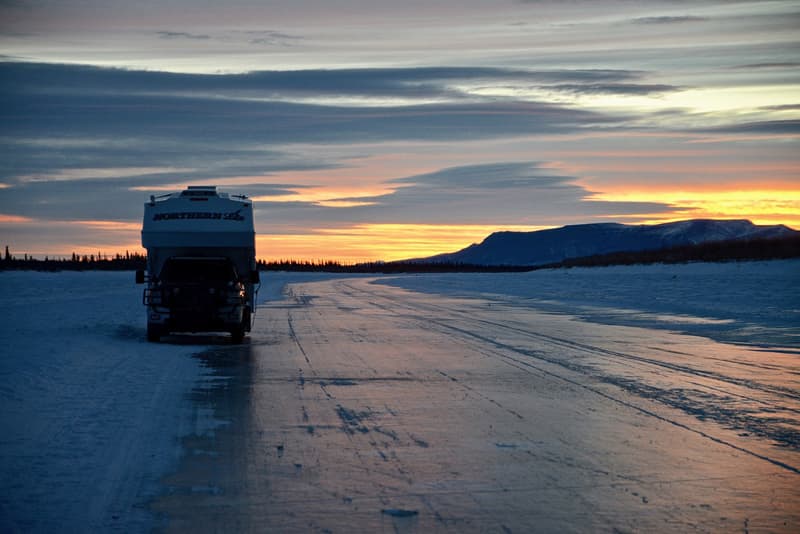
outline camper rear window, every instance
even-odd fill
[[[235,281],[237,278],[235,268],[230,262],[221,260],[173,259],[167,261],[162,270],[160,278],[163,282],[170,283],[192,283],[225,282]]]

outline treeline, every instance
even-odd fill
[[[622,252],[568,259],[559,262],[533,266],[497,265],[414,261],[372,262],[350,264],[327,260],[307,261],[290,260],[268,261],[259,260],[257,264],[260,271],[276,271],[387,274],[417,273],[496,272],[523,272],[542,269],[663,263],[711,262],[800,258],[800,235],[781,238],[721,241],[653,250]],[[70,270],[81,271],[94,270],[115,271],[129,271],[146,268],[146,255],[134,252],[109,256],[101,253],[89,255],[72,254],[70,258],[50,258],[38,259],[27,256],[15,257],[6,246],[5,253],[0,261],[0,270],[28,270],[49,271]]]
[[[124,254],[107,255],[102,253],[86,255],[79,255],[73,252],[69,258],[52,258],[45,256],[42,260],[25,254],[21,257],[14,256],[6,245],[4,254],[0,262],[0,270],[22,270],[55,271],[67,270],[76,271],[101,270],[108,271],[116,271],[144,269],[146,264],[146,255],[128,251]]]
[[[351,264],[328,260],[306,261],[290,260],[268,261],[258,260],[257,264],[259,271],[327,272],[334,273],[374,273],[378,274],[407,273],[486,272],[516,272],[530,270],[529,266],[492,266],[451,263],[402,262],[374,262]],[[146,268],[146,255],[139,253],[116,254],[112,256],[101,253],[89,255],[78,255],[73,253],[70,258],[50,258],[46,256],[42,259],[31,257],[26,254],[21,257],[13,256],[7,248],[0,262],[0,270],[73,271],[88,271],[92,270],[113,271],[130,271]]]
[[[414,273],[481,272],[521,272],[531,270],[532,266],[483,265],[460,263],[430,262],[418,261],[370,262],[351,264],[344,264],[339,262],[323,260],[317,261],[303,261],[289,260],[266,262],[259,260],[258,267],[260,271],[286,271],[315,272],[381,274]]]
[[[663,263],[714,262],[785,259],[800,257],[800,235],[786,237],[762,239],[718,241],[672,247],[663,249],[627,252],[618,252],[564,260],[560,262],[537,266],[536,269],[549,268],[582,267]]]

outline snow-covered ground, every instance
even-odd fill
[[[178,436],[189,431],[190,413],[184,397],[201,375],[201,364],[190,356],[205,347],[147,344],[145,336],[141,286],[135,286],[132,272],[0,272],[3,318],[0,322],[0,429],[0,532],[143,531],[153,519],[145,508],[146,500],[157,492],[159,477],[178,461],[182,452]]]
[[[800,348],[800,260],[627,266],[541,270],[528,273],[416,275],[388,279],[381,282],[416,291],[467,297],[490,295],[520,306],[573,314],[592,322],[660,328],[701,335],[722,341],[745,344]]]
[[[159,478],[174,469],[182,455],[181,436],[204,433],[215,424],[202,410],[195,410],[189,398],[193,390],[215,379],[197,354],[228,342],[224,336],[189,336],[159,345],[145,342],[145,311],[142,301],[142,286],[135,285],[133,272],[0,272],[0,299],[3,305],[0,326],[0,513],[0,532],[146,531],[153,525],[153,516],[146,508],[148,500],[163,490]],[[258,300],[277,299],[287,282],[326,279],[331,275],[284,273],[277,277],[266,273]]]
[[[157,344],[146,343],[141,290],[129,272],[0,272],[3,317],[0,328],[0,532],[148,531],[154,527],[216,529],[311,528],[300,519],[311,516],[317,529],[363,526],[391,532],[411,527],[460,530],[548,528],[646,528],[664,521],[711,530],[761,524],[788,531],[798,523],[798,376],[800,372],[800,261],[578,269],[512,274],[411,275],[347,280],[327,274],[264,273],[255,330],[240,349],[218,336],[182,336]],[[672,334],[668,329],[735,343],[739,346]]]

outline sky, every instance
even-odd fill
[[[0,246],[7,244],[14,255],[54,256],[139,251],[143,203],[150,195],[181,190],[187,185],[210,185],[254,198],[258,256],[263,259],[339,260],[349,262],[411,258],[458,250],[498,230],[532,230],[591,222],[646,224],[694,218],[749,219],[758,224],[784,224],[800,230],[800,3],[793,1],[476,0],[408,1],[356,0],[234,1],[0,0]]]

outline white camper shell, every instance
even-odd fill
[[[255,238],[252,201],[246,197],[217,191],[215,186],[190,186],[182,192],[150,197],[150,201],[145,203],[141,243],[147,251],[147,277],[137,272],[137,282],[147,282],[144,298],[148,311],[148,338],[153,341],[171,332],[229,331],[237,342],[249,329],[255,302],[255,286],[259,282],[255,254]]]

